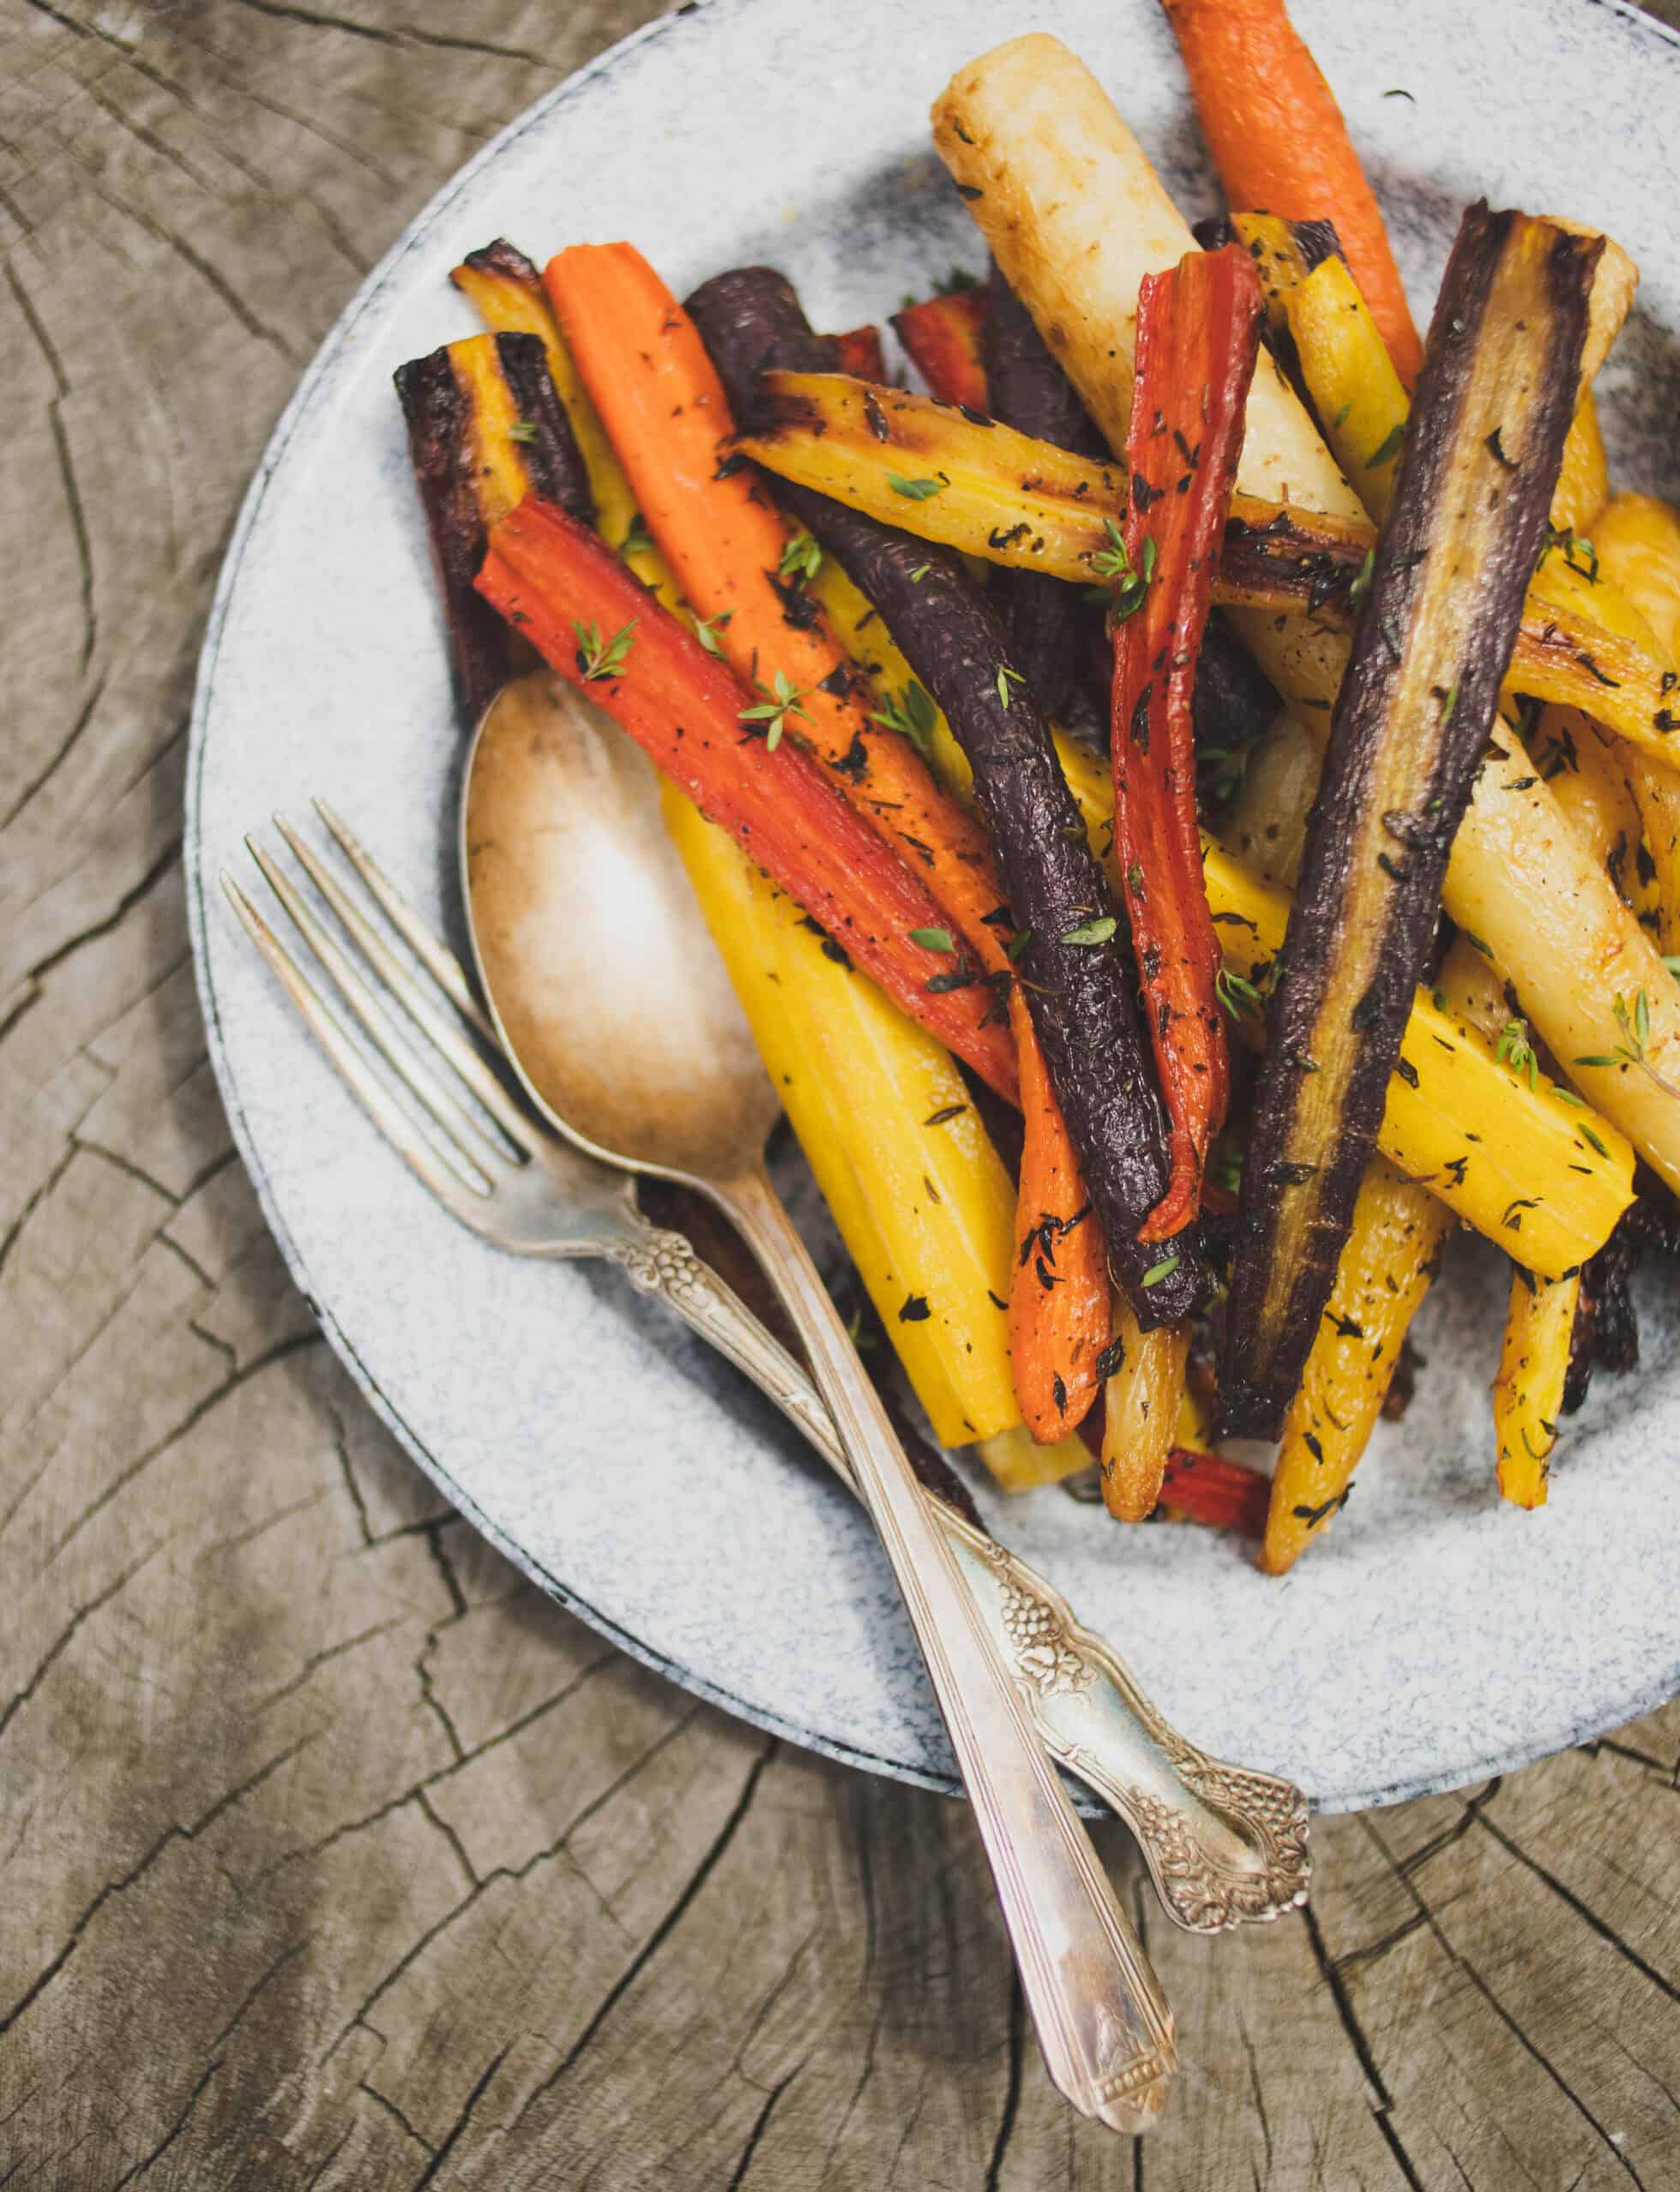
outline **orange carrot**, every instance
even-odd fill
[[[1016,1038],[1025,1131],[1017,1197],[1016,1259],[1011,1283],[1009,1323],[1012,1381],[1024,1424],[1036,1442],[1050,1445],[1070,1433],[1087,1412],[1100,1385],[1099,1360],[1108,1340],[1111,1295],[1105,1247],[1022,992],[1017,989],[1011,995],[1011,1023]]]
[[[868,715],[855,690],[852,664],[826,629],[789,554],[796,539],[745,461],[724,448],[735,431],[724,390],[694,325],[646,260],[629,244],[573,247],[550,261],[543,278],[568,344],[632,486],[646,524],[714,647],[769,705],[787,696],[785,723],[826,766],[841,793],[898,854],[909,848],[966,951],[1000,987],[1011,971],[996,920],[1004,902],[982,826],[940,787],[909,740]],[[949,986],[976,977],[960,953],[948,962]]]
[[[596,535],[554,506],[532,497],[492,527],[477,588],[559,674],[587,692],[712,819],[725,828],[895,1001],[1011,1101],[1018,1098],[1013,1042],[991,1010],[985,987],[950,984],[950,957],[924,941],[938,912],[920,876],[835,793],[831,777],[791,738],[749,736],[750,694],[646,589]]]
[[[986,291],[977,288],[935,296],[910,306],[892,317],[891,324],[906,351],[938,399],[984,412],[988,405],[982,339],[987,309]]]
[[[1381,331],[1394,366],[1409,390],[1415,384],[1423,354],[1377,201],[1361,165],[1334,96],[1289,17],[1284,0],[1161,0],[1186,65],[1200,125],[1230,206],[1236,211],[1267,211],[1296,221],[1317,219],[1332,222],[1347,263]]]

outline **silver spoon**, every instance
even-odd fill
[[[469,932],[497,1033],[521,1073],[574,1141],[611,1164],[676,1182],[709,1196],[736,1224],[789,1308],[904,1599],[973,1803],[1050,2076],[1076,2108],[1121,2131],[1137,2132],[1159,2114],[1176,2064],[1173,2019],[1140,1943],[986,1633],[978,1611],[822,1281],[766,1173],[762,1151],[779,1107],[673,861],[640,757],[593,706],[560,682],[538,676],[505,688],[480,724],[462,795],[462,849]]]

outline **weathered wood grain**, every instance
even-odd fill
[[[300,369],[358,278],[436,184],[521,105],[652,9],[642,0],[557,9],[539,0],[349,0],[338,9],[262,0],[0,0],[0,357],[11,402],[0,452],[9,709],[0,789],[0,2184],[45,2188],[544,2188],[1033,2191],[1680,2184],[1680,1707],[1490,1788],[1322,1826],[1311,1918],[1209,1944],[1159,1922],[1120,1835],[1107,1838],[1177,2010],[1187,2065],[1173,2116],[1144,2149],[1074,2123],[1048,2087],[1024,2022],[970,1822],[962,1809],[790,1753],[660,1683],[539,1599],[396,1452],[326,1351],[268,1242],[217,1107],[191,987],[178,854],[185,715],[204,612],[240,491]]]

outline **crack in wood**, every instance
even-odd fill
[[[1490,1818],[1480,1814],[1477,1823],[1510,1855],[1527,1868],[1617,1954],[1641,1974],[1670,2001],[1680,2005],[1680,1989],[1653,1966],[1588,1904],[1543,1866]]]
[[[1018,1971],[1011,1969],[1008,2042],[1009,2053],[1008,2073],[1002,2109],[986,2173],[984,2192],[999,2192],[1002,2170],[1016,2126],[1020,2101],[1026,2040],[1026,2013],[1024,1995]]]
[[[539,2100],[559,2084],[584,2053],[614,2008],[660,1949],[700,1892],[748,1814],[764,1772],[779,1748],[778,1739],[770,1738],[750,1769],[738,1798],[683,1889],[596,2009],[585,2028],[557,2065],[527,2097],[509,2128],[515,2132]]]
[[[124,2188],[147,2174],[185,2129],[204,2093],[223,2066],[218,2058],[208,2065],[194,2086],[183,2109],[162,2140],[142,2159],[115,2181],[111,2192],[122,2192]]]
[[[195,1821],[184,1826],[171,1823],[129,1871],[103,1886],[79,1917],[58,1954],[0,2021],[0,2036],[19,2022],[79,1947],[87,1928],[106,1903],[135,1885],[175,1842],[194,1842],[210,1826],[265,1783],[271,1776],[318,1739],[319,1730],[313,1730],[265,1762],[233,1790],[229,1790]],[[136,1564],[135,1572],[161,1547]]]

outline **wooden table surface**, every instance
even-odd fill
[[[179,840],[189,689],[209,597],[240,494],[295,378],[355,284],[436,186],[521,107],[649,12],[644,0],[0,0],[0,211],[9,719],[0,762],[0,2185],[37,2188],[924,2188],[1555,2187],[1680,2184],[1680,1703],[1600,1742],[1470,1791],[1320,1824],[1311,1912],[1209,1943],[1159,1921],[1118,1832],[1104,1836],[1177,2010],[1185,2066],[1170,2120],[1143,2145],[1076,2124],[1048,2086],[1022,2016],[971,1820],[963,1807],[833,1766],[742,1727],[645,1671],[540,1597],[454,1516],[372,1419],[285,1278],[233,1150],[207,1062],[188,950]]]

